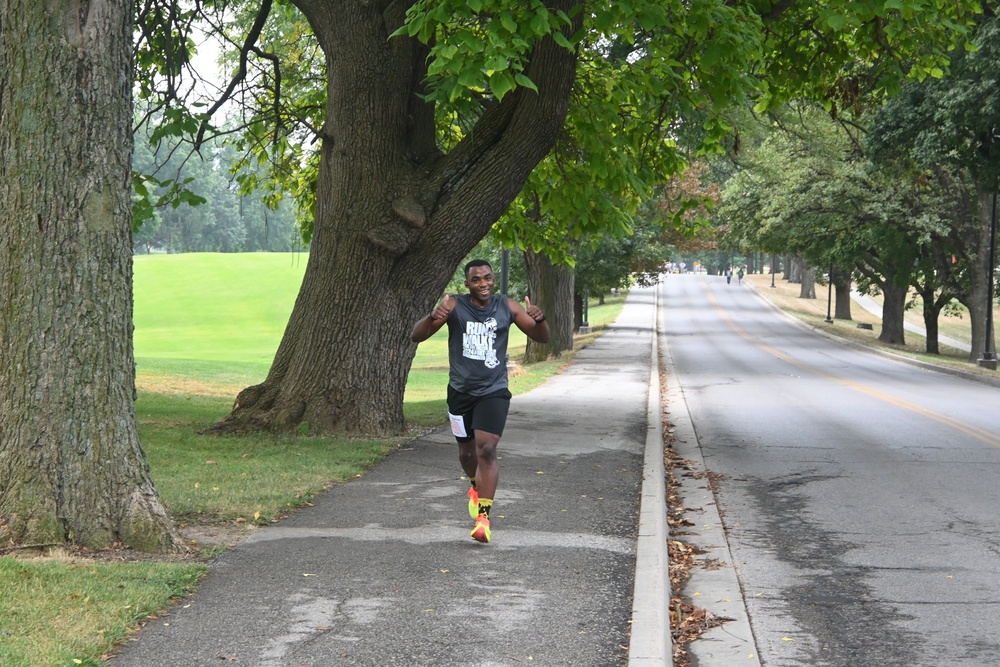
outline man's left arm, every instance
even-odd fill
[[[514,321],[518,328],[534,341],[541,343],[549,342],[550,331],[545,315],[538,306],[531,304],[530,298],[526,297],[524,307],[508,297],[509,305],[514,317]]]

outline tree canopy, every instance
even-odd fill
[[[831,109],[850,104],[858,91],[891,92],[905,76],[933,76],[947,67],[950,50],[960,46],[979,3],[912,0],[813,3],[640,0],[629,2],[422,0],[414,3],[301,1],[277,2],[206,1],[193,7],[234,45],[231,98],[242,103],[236,136],[247,160],[271,165],[270,180],[247,175],[244,186],[297,197],[313,245],[302,291],[269,378],[240,397],[226,427],[285,429],[306,422],[316,429],[400,430],[402,386],[414,348],[402,337],[383,336],[378,331],[420,316],[438,298],[459,262],[508,210],[526,217],[510,234],[518,244],[547,233],[549,245],[583,234],[626,228],[638,202],[696,155],[719,150],[732,129],[722,111],[741,101],[766,111],[798,95],[818,99]],[[166,4],[148,0],[139,63],[161,83],[139,86],[145,96],[161,101],[169,132],[192,135],[195,146],[220,124],[200,107],[184,121],[175,95],[191,44],[192,13],[155,11]],[[354,323],[345,310],[360,284],[368,286],[366,302],[386,315]],[[400,272],[408,276],[405,286],[391,279]]]

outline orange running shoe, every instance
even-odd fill
[[[478,492],[474,486],[470,486],[468,494],[468,510],[471,518],[475,519],[479,513],[479,508],[478,504],[479,500]]]
[[[490,522],[488,516],[484,513],[477,515],[475,528],[471,531],[471,537],[472,539],[482,543],[488,543],[491,538]]]

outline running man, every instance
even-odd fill
[[[410,339],[418,343],[425,341],[447,323],[449,328],[449,362],[448,409],[452,431],[458,443],[460,464],[470,480],[469,514],[476,521],[470,537],[487,544],[491,538],[489,515],[497,486],[499,469],[496,450],[506,422],[510,399],[506,361],[509,328],[512,322],[532,340],[543,343],[548,341],[550,333],[545,314],[526,297],[524,307],[505,295],[494,295],[496,283],[491,265],[486,260],[472,260],[465,267],[465,286],[469,288],[469,295],[447,295],[431,313],[415,323]]]

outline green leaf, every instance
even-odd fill
[[[574,50],[574,45],[560,32],[556,32],[552,34],[552,36],[554,41],[559,45],[568,50]]]
[[[716,41],[707,47],[700,60],[700,65],[704,67],[714,67],[721,59],[723,54],[720,46]]]
[[[529,25],[533,33],[539,36],[543,36],[549,32],[549,26],[547,14],[543,11],[535,14],[532,18]]]
[[[464,70],[458,79],[458,84],[466,88],[473,88],[480,87],[482,83],[482,72],[477,69],[470,69]]]
[[[499,54],[493,54],[487,61],[483,67],[489,72],[490,72],[508,69],[509,65],[509,60],[501,55]]]
[[[494,95],[498,100],[502,100],[505,95],[515,87],[514,81],[508,72],[504,71],[500,71],[493,74],[489,77],[489,82],[490,88]]]
[[[538,92],[538,88],[530,78],[525,75],[521,73],[517,73],[514,77],[514,79],[518,85],[532,90],[537,93]]]
[[[456,40],[465,46],[468,51],[472,53],[477,53],[483,50],[484,46],[485,46],[482,38],[474,33],[470,30],[461,30],[456,35]]]
[[[839,32],[847,26],[848,22],[847,18],[842,15],[836,14],[831,14],[826,18],[826,22],[829,27],[835,31]]]
[[[509,32],[513,34],[518,32],[518,27],[517,23],[513,17],[508,11],[504,11],[501,15],[501,23],[505,29]]]
[[[615,23],[615,16],[609,11],[599,11],[594,18],[594,27],[599,32],[607,32]]]

